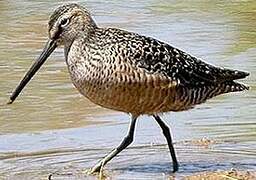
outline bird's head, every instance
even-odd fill
[[[57,45],[68,45],[73,42],[74,39],[81,34],[85,36],[94,31],[97,26],[91,17],[89,13],[84,7],[80,6],[77,4],[68,4],[66,5],[60,6],[60,7],[56,9],[50,17],[50,19],[48,25],[49,39],[54,40],[56,41]]]
[[[76,37],[82,35],[86,37],[87,36],[94,31],[97,27],[95,23],[86,9],[76,4],[72,3],[73,4],[67,4],[59,7],[55,10],[51,16],[48,24],[48,28],[49,38],[41,54],[28,71],[13,93],[10,98],[9,104],[11,104],[30,80],[39,69],[46,60],[57,47],[63,45],[66,47],[70,46]]]

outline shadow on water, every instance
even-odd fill
[[[136,132],[135,143],[106,166],[106,175],[115,179],[166,179],[170,176],[179,179],[197,172],[234,169],[256,171],[256,110],[256,93],[255,88],[256,60],[256,16],[255,11],[256,3],[252,1],[221,2],[209,1],[197,1],[193,3],[182,1],[98,1],[84,1],[77,1],[92,11],[95,19],[102,26],[113,26],[151,36],[169,43],[203,59],[213,64],[244,70],[251,73],[250,77],[242,81],[251,87],[250,91],[225,95],[213,99],[191,111],[165,114],[163,118],[171,125],[180,166],[180,170],[175,176],[170,172],[172,168],[165,140],[158,127],[151,117],[144,116],[140,118]],[[0,45],[0,179],[46,179],[50,174],[59,179],[74,179],[95,178],[85,174],[83,170],[87,170],[114,147],[117,146],[126,133],[129,121],[129,117],[121,113],[103,109],[91,103],[80,95],[71,84],[63,57],[63,50],[57,50],[41,70],[30,83],[14,104],[10,106],[5,105],[12,90],[40,52],[47,38],[47,25],[48,18],[53,9],[63,3],[56,1],[19,1],[0,1],[0,22],[1,26]]]

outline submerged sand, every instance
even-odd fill
[[[256,180],[256,172],[245,171],[241,171],[234,169],[232,169],[228,171],[204,172],[198,173],[188,176],[187,176],[183,179],[188,180]]]

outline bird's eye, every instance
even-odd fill
[[[63,28],[65,26],[69,23],[69,19],[67,18],[63,18],[60,23],[60,24]]]

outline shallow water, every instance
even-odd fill
[[[64,61],[62,49],[58,49],[51,57],[20,95],[13,105],[5,105],[10,94],[34,60],[39,54],[47,38],[47,23],[50,13],[61,3],[57,1],[21,1],[0,1],[0,134],[0,179],[46,179],[49,174],[62,179],[81,179],[85,177],[82,171],[89,168],[120,142],[127,130],[130,117],[122,113],[104,109],[91,103],[80,95],[71,84]],[[180,166],[180,171],[174,176],[178,179],[196,172],[204,171],[225,170],[233,168],[256,171],[256,91],[255,86],[256,74],[256,3],[252,1],[225,3],[198,0],[190,3],[181,1],[93,1],[79,2],[90,10],[99,26],[111,26],[133,31],[165,41],[213,64],[247,71],[251,73],[250,77],[242,81],[251,87],[250,91],[220,96],[190,111],[166,114],[162,117],[171,125]],[[151,117],[144,116],[140,118],[136,131],[135,142],[106,166],[107,175],[116,179],[165,179],[171,175],[171,168],[168,149],[160,130]],[[212,140],[208,146],[198,143],[203,137]]]

